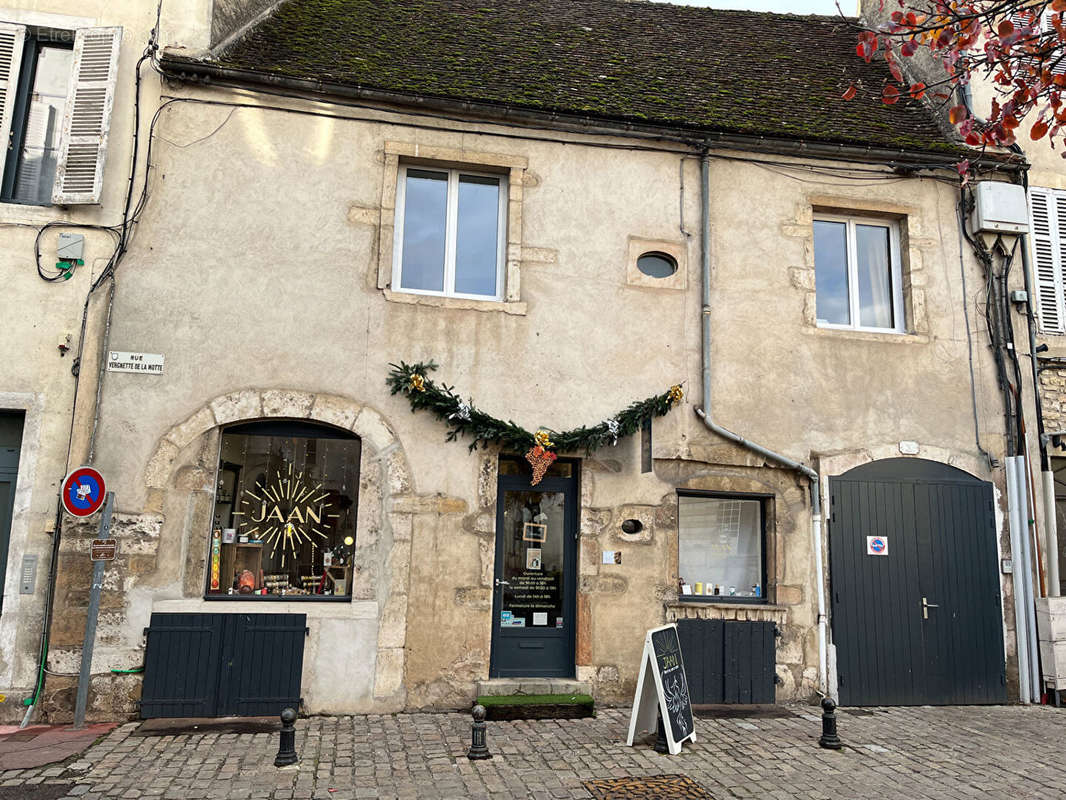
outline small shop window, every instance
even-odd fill
[[[351,597],[358,500],[360,440],[347,431],[301,422],[265,421],[233,426],[222,432],[213,524],[210,532],[206,591],[208,597],[231,596],[252,599],[330,599]]]
[[[686,599],[734,602],[765,602],[764,497],[693,494],[679,494],[679,596]]]

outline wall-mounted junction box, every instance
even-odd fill
[[[1029,223],[1028,206],[1024,188],[1019,185],[995,181],[983,181],[976,184],[974,188],[975,205],[971,217],[971,228],[974,234],[984,233],[1005,234],[1023,234],[1028,231]]]

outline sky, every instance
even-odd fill
[[[670,2],[674,4],[700,6],[724,9],[740,9],[758,11],[769,11],[800,14],[821,14],[834,15],[838,13],[836,0],[656,0],[660,2]],[[845,14],[852,15],[856,14],[857,0],[840,0],[840,7]]]

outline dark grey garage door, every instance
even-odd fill
[[[845,705],[997,704],[1006,700],[1002,621],[992,486],[948,465],[917,459],[890,459],[866,465],[830,480],[830,549],[833,639],[836,646],[840,700]]]

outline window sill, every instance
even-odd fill
[[[907,344],[924,344],[930,341],[929,336],[925,334],[887,330],[880,331],[842,327],[824,326],[818,325],[812,326],[808,325],[803,327],[804,333],[814,336],[851,339],[861,341]]]
[[[8,201],[0,201],[0,221],[7,223],[22,223],[35,225],[61,221],[68,221],[72,218],[68,207],[53,205],[40,205]]]
[[[668,604],[674,607],[710,607],[735,609],[739,608],[778,611],[784,611],[786,607],[765,602],[761,602],[754,598],[737,598],[733,601],[727,597],[714,597],[706,599],[685,596],[680,598],[675,602]]]
[[[715,619],[745,622],[771,622],[782,624],[786,622],[789,607],[766,603],[750,603],[689,601],[683,599],[665,603],[665,617],[667,622],[674,622],[687,619]]]
[[[408,304],[448,309],[503,313],[513,315],[527,315],[527,304],[523,302],[492,301],[399,292],[388,289],[383,289],[386,301]]]

